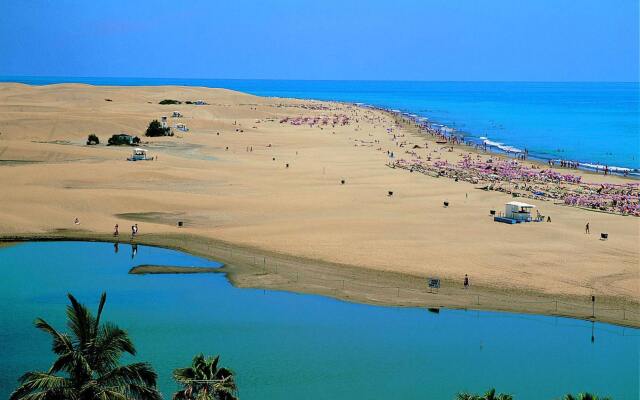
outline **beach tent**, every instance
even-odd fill
[[[521,202],[513,201],[505,204],[505,217],[519,221],[531,221],[531,210],[536,206]]]

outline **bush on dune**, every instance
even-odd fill
[[[98,145],[100,142],[98,137],[94,134],[89,134],[87,140],[86,144],[89,145]]]
[[[171,99],[165,99],[161,101],[160,100],[159,104],[164,105],[181,104],[182,102],[177,100]]]
[[[145,133],[145,136],[151,137],[166,136],[170,135],[170,129],[168,128],[163,128],[161,124],[158,120],[155,120],[151,121]]]

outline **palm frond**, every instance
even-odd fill
[[[128,400],[126,395],[122,393],[112,390],[108,389],[104,389],[98,394],[98,398],[101,400]]]
[[[98,378],[97,382],[102,385],[107,386],[119,386],[124,387],[130,384],[139,384],[151,386],[156,386],[157,375],[153,370],[150,364],[146,363],[135,363],[130,365],[120,366]]]
[[[20,385],[9,397],[10,400],[23,400],[29,397],[36,398],[40,397],[44,399],[55,398],[56,394],[61,394],[67,389],[71,388],[72,384],[70,380],[66,378],[57,376],[44,372],[28,372],[22,375],[19,379]]]
[[[106,298],[107,298],[106,292],[103,292],[101,296],[95,320],[94,329],[95,332],[97,332],[99,327],[101,317],[104,306],[106,302]]]
[[[485,393],[484,398],[486,400],[497,400],[495,397],[495,388],[491,388]]]
[[[479,396],[472,394],[464,392],[462,393],[458,393],[456,397],[456,400],[481,400]]]
[[[172,397],[172,400],[190,400],[191,398],[190,393],[187,389],[176,392]]]
[[[73,368],[73,363],[75,356],[73,351],[60,355],[54,362],[49,370],[50,375],[61,371],[72,372]]]
[[[87,308],[78,302],[73,295],[69,294],[68,295],[71,305],[67,307],[68,326],[76,337],[78,344],[81,349],[85,349],[90,344],[93,339],[93,333],[94,319]]]
[[[73,350],[73,346],[71,340],[69,336],[61,333],[51,326],[51,325],[41,318],[36,318],[35,323],[35,327],[51,335],[53,339],[52,351],[57,354],[61,354],[65,352],[69,352]]]
[[[133,400],[162,400],[162,395],[158,392],[156,388],[148,386],[135,384],[130,384],[127,388],[127,393],[129,394],[129,398]]]
[[[173,373],[174,380],[175,380],[179,383],[183,384],[187,384],[193,380],[195,379],[195,372],[193,368],[189,367],[185,368],[179,368],[174,370]]]
[[[95,369],[102,373],[113,368],[117,363],[123,353],[128,353],[132,355],[136,355],[136,350],[131,340],[126,332],[118,327],[110,323],[105,323],[99,329],[95,339],[92,343],[93,364]]]

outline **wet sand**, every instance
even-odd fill
[[[215,273],[221,271],[217,268],[211,268],[194,266],[188,267],[178,266],[156,265],[139,265],[132,268],[129,272],[129,274],[137,275],[158,274],[194,274],[211,273]]]

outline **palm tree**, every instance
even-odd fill
[[[492,388],[483,395],[479,395],[467,393],[460,393],[456,396],[456,400],[513,400],[512,396],[508,394],[496,394],[496,390]]]
[[[610,398],[608,397],[601,398],[596,395],[590,394],[592,393],[584,392],[586,393],[581,393],[577,395],[577,397],[573,396],[572,394],[568,394],[564,396],[562,400],[610,400]]]
[[[27,372],[19,379],[20,385],[10,396],[10,400],[160,400],[162,397],[156,389],[156,374],[148,363],[137,363],[121,366],[118,361],[124,352],[134,356],[136,351],[127,333],[112,323],[99,323],[106,299],[106,293],[102,293],[97,314],[95,318],[88,309],[77,301],[72,295],[68,294],[71,305],[67,306],[68,326],[72,334],[59,332],[41,318],[36,319],[35,327],[51,335],[53,342],[52,349],[57,357],[47,372],[38,371]]]
[[[175,369],[173,373],[175,380],[184,388],[173,395],[173,400],[237,400],[237,387],[235,382],[234,375],[232,371],[223,367],[218,367],[219,356],[206,358],[203,354],[195,356],[190,367]]]

